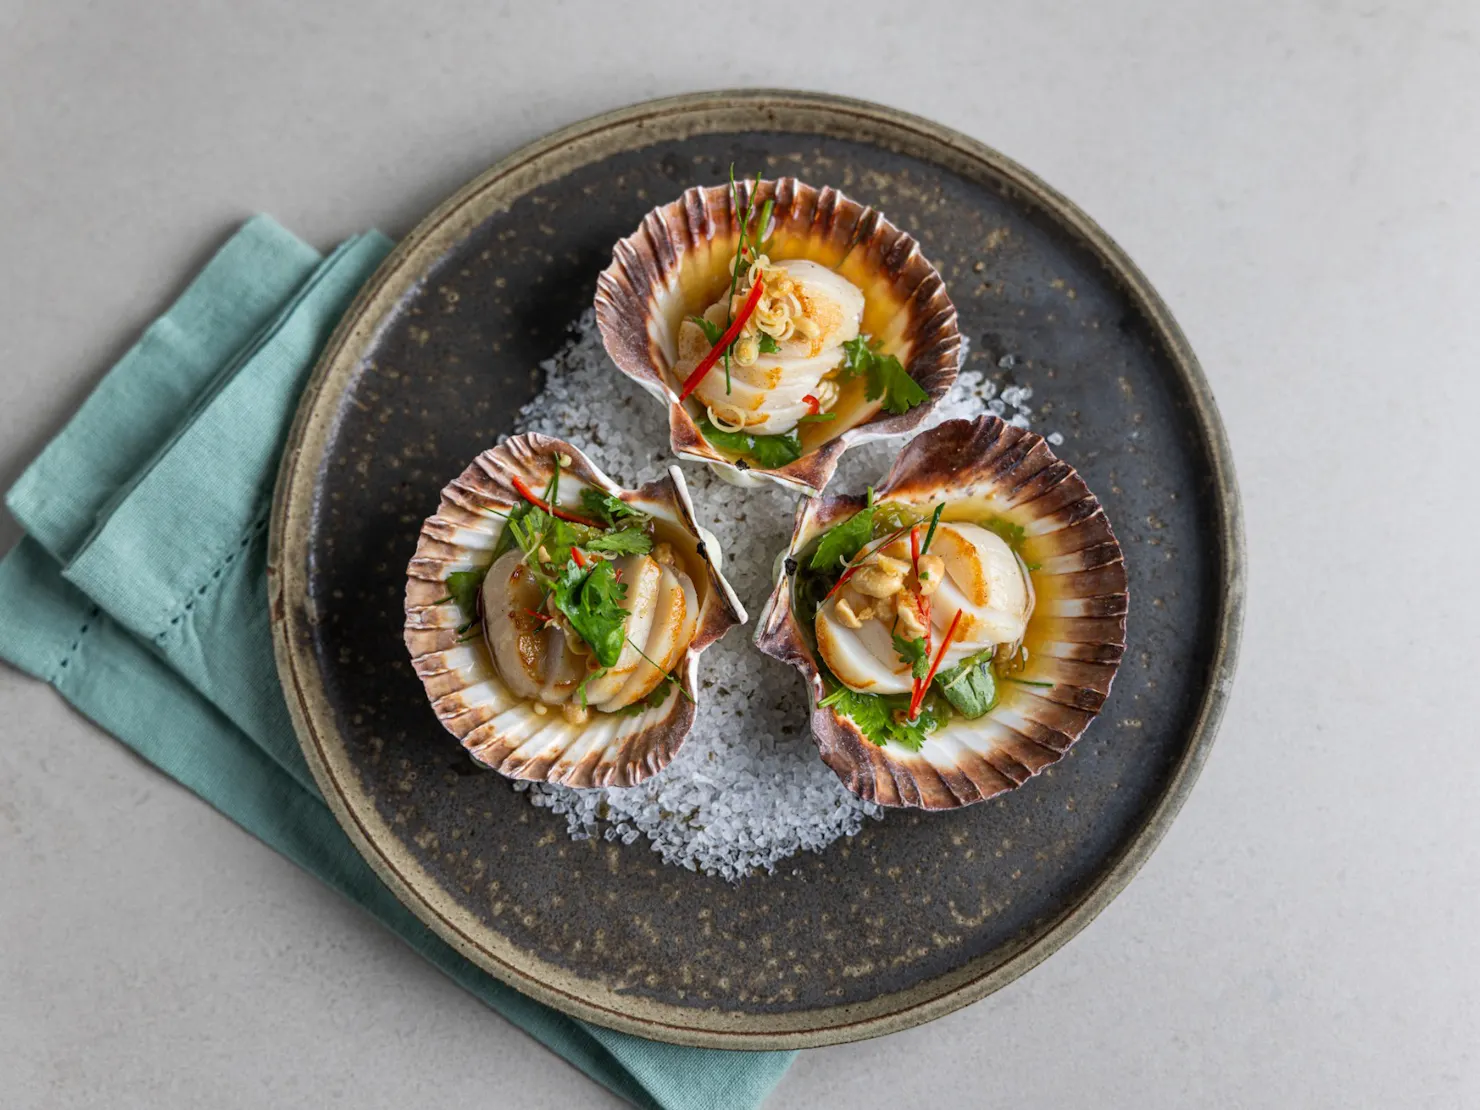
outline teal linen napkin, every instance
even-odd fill
[[[475,968],[432,934],[383,886],[346,838],[320,797],[298,748],[276,678],[265,596],[266,522],[278,458],[307,373],[341,313],[392,245],[375,231],[349,240],[326,258],[260,215],[230,239],[162,318],[154,322],[8,492],[7,503],[28,534],[0,563],[0,657],[52,685],[80,711],[261,840],[362,906],[447,975],[609,1089],[637,1105],[675,1110],[758,1106],[795,1055],[690,1049],[649,1041],[578,1022],[532,1001]]]

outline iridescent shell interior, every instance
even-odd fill
[[[1127,579],[1121,549],[1098,501],[1070,465],[1055,457],[1041,437],[992,417],[946,422],[910,441],[876,494],[877,500],[906,503],[924,510],[945,499],[947,519],[983,512],[1023,528],[1022,556],[1030,565],[1036,600],[1024,642],[1029,654],[1025,670],[1000,684],[998,704],[979,719],[953,718],[928,736],[920,751],[869,742],[852,720],[818,704],[826,694],[813,630],[802,626],[793,608],[793,577],[816,538],[865,507],[864,497],[838,495],[804,500],[799,507],[795,531],[755,636],[759,649],[800,669],[812,690],[812,728],[823,759],[855,794],[883,805],[945,810],[980,801],[1020,785],[1063,756],[1101,710],[1126,647]]]
[[[770,481],[806,494],[820,492],[831,478],[841,454],[852,443],[904,434],[918,426],[955,380],[962,348],[955,311],[939,274],[923,256],[916,241],[876,212],[829,187],[817,188],[791,178],[738,184],[739,212],[775,200],[766,253],[775,261],[806,259],[830,267],[857,286],[866,298],[862,331],[882,342],[882,353],[895,355],[930,400],[898,416],[882,409],[878,400],[869,401],[861,377],[843,384],[833,420],[799,427],[803,456],[782,467],[766,470],[715,448],[702,437],[697,422],[703,411],[694,397],[681,404],[674,374],[679,323],[726,294],[741,223],[728,186],[692,187],[677,200],[648,212],[637,232],[615,244],[613,263],[599,277],[594,307],[605,346],[618,367],[669,408],[671,448],[680,457],[706,462],[734,482]]]
[[[720,570],[721,555],[712,536],[699,526],[682,475],[675,466],[667,477],[632,491],[622,490],[570,443],[531,433],[484,452],[443,490],[438,511],[425,521],[407,573],[404,640],[436,716],[477,761],[511,778],[542,780],[578,787],[635,785],[668,765],[694,721],[699,654],[728,630],[748,618]],[[562,491],[594,486],[653,516],[663,538],[674,546],[699,595],[697,627],[674,672],[685,693],[670,683],[661,705],[635,705],[631,713],[594,713],[581,725],[513,694],[497,670],[479,621],[473,622],[448,592],[450,573],[489,568],[509,510],[523,500],[513,481],[516,477],[532,490],[544,490],[553,469],[553,458],[563,454],[572,461],[562,469]]]

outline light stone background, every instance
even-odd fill
[[[804,1053],[769,1105],[790,1107],[1455,1107],[1480,1105],[1480,809],[1476,415],[1480,394],[1480,2],[1057,3],[674,6],[639,3],[223,3],[0,0],[0,480],[6,484],[237,221],[263,209],[322,248],[370,224],[401,235],[441,198],[500,156],[566,122],[657,95],[721,86],[790,84],[880,100],[969,132],[1033,168],[1106,226],[1160,287],[1200,354],[1230,430],[1247,510],[1251,596],[1241,672],[1219,744],[1181,817],[1140,877],[1089,929],[1027,978],[948,1019],[879,1041]],[[133,757],[39,685],[0,665],[0,1103],[7,1107],[559,1107],[616,1105],[613,1098],[447,982],[363,915]]]

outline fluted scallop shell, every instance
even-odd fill
[[[765,480],[811,495],[820,492],[830,479],[844,450],[853,444],[904,434],[917,427],[956,379],[961,348],[956,312],[938,272],[923,256],[917,242],[874,210],[829,187],[819,189],[790,178],[759,182],[754,209],[775,198],[769,253],[775,259],[808,258],[832,267],[862,290],[866,303],[863,330],[884,342],[884,353],[894,354],[931,399],[904,414],[894,415],[865,400],[862,380],[845,387],[836,420],[800,426],[804,455],[784,467],[769,469],[735,464],[704,441],[696,422],[702,411],[694,397],[681,404],[671,370],[676,358],[679,323],[723,295],[738,241],[739,221],[728,186],[692,187],[677,200],[649,211],[636,233],[616,243],[612,264],[599,276],[594,308],[605,346],[617,367],[669,408],[671,448],[678,457],[706,462],[728,479],[743,485]],[[742,212],[756,183],[737,186]]]
[[[694,721],[698,655],[730,628],[747,620],[743,607],[720,572],[721,554],[712,535],[698,525],[682,474],[675,466],[668,476],[633,491],[622,490],[572,445],[540,434],[517,437],[483,453],[442,491],[439,510],[425,521],[407,573],[404,640],[437,717],[477,761],[511,778],[550,781],[576,787],[635,785],[664,768],[678,751]],[[564,453],[573,461],[561,473],[608,492],[691,535],[706,574],[693,576],[701,605],[695,635],[674,669],[689,697],[670,686],[665,702],[634,715],[593,713],[586,724],[570,724],[557,709],[538,714],[533,703],[512,694],[498,674],[479,625],[473,635],[458,631],[468,619],[448,596],[446,581],[449,573],[488,567],[503,527],[500,515],[522,501],[510,479],[517,475],[531,490],[544,490],[553,468],[552,457]]]
[[[1041,436],[985,416],[972,421],[950,420],[908,443],[875,496],[927,508],[943,499],[989,498],[992,513],[1025,529],[1024,556],[1040,568],[1031,573],[1038,600],[1028,627],[1029,660],[1020,682],[1002,681],[998,705],[979,720],[956,718],[929,735],[920,752],[869,743],[850,720],[817,703],[825,694],[811,630],[803,630],[792,609],[792,580],[799,556],[817,536],[865,506],[863,497],[833,496],[804,500],[799,507],[795,531],[757,631],[756,644],[765,653],[794,665],[805,675],[813,698],[812,728],[823,759],[856,795],[883,805],[946,810],[979,801],[1016,787],[1062,757],[1087,728],[1104,703],[1125,648],[1127,581],[1121,549],[1098,501],[1072,467],[1054,456]]]

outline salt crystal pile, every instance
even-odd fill
[[[514,783],[534,803],[564,816],[573,839],[601,836],[630,845],[645,836],[664,862],[735,880],[761,867],[773,872],[777,864],[800,850],[819,851],[839,837],[857,834],[866,817],[880,817],[883,810],[851,794],[819,758],[810,735],[807,692],[797,671],[754,650],[751,626],[736,630],[706,651],[701,665],[697,720],[681,751],[664,771],[636,787],[580,790],[551,784]],[[545,389],[518,414],[516,432],[540,432],[573,442],[620,484],[632,487],[660,476],[675,461],[668,448],[667,412],[608,361],[591,312],[585,313],[564,348],[544,364]],[[773,559],[790,541],[797,495],[771,487],[743,490],[727,484],[705,468],[689,465],[683,469],[701,522],[714,531],[723,552],[725,574],[754,618],[772,590]],[[1031,388],[1013,385],[1000,391],[978,371],[965,371],[920,430],[951,418],[972,418],[988,410],[1021,427],[1029,426]],[[899,450],[900,440],[854,446],[845,454],[831,487],[858,491],[881,481]]]

